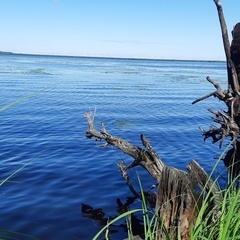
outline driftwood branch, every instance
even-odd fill
[[[224,101],[228,106],[231,103],[233,99],[232,94],[229,94],[227,91],[223,90],[222,89],[220,85],[209,77],[208,75],[206,78],[208,82],[210,82],[216,89],[217,90],[213,92],[192,102],[192,104],[194,104],[207,98],[212,96],[217,97],[220,101]]]
[[[120,138],[111,135],[106,129],[103,123],[100,131],[96,131],[94,124],[94,116],[91,112],[84,114],[88,122],[88,128],[86,132],[86,138],[94,138],[98,140],[103,140],[107,143],[103,146],[112,145],[116,147],[133,158],[133,162],[127,166],[123,161],[117,164],[130,190],[134,195],[136,197],[141,198],[140,194],[135,190],[127,173],[128,169],[132,168],[138,165],[146,169],[150,174],[158,183],[158,190],[156,196],[150,198],[156,203],[155,207],[157,212],[171,235],[175,237],[178,232],[178,226],[181,226],[181,235],[182,239],[188,239],[191,224],[193,224],[198,214],[199,208],[202,202],[202,198],[200,192],[196,190],[198,186],[206,195],[209,191],[212,197],[216,192],[220,191],[204,170],[194,159],[187,167],[188,172],[180,170],[170,166],[167,166],[153,149],[148,139],[142,134],[140,137],[144,148],[138,147]],[[211,200],[211,204],[216,204],[220,199]],[[160,237],[164,239],[164,235]]]
[[[102,123],[102,129],[100,132],[95,129],[94,122],[94,116],[90,111],[90,114],[86,113],[85,114],[84,116],[87,118],[88,124],[88,129],[86,133],[86,137],[90,138],[95,137],[96,140],[105,140],[107,144],[114,145],[125,153],[133,157],[134,158],[138,158],[139,154],[140,156],[141,149],[122,139],[118,138],[115,137],[108,134],[104,125],[104,123]]]
[[[218,194],[220,190],[218,186],[216,184],[209,176],[199,164],[194,160],[192,160],[187,166],[186,168],[189,172],[190,176],[195,180],[202,191],[203,192],[211,192],[211,196],[215,196],[216,198],[213,200],[217,203],[216,204],[222,200],[221,195]]]
[[[192,102],[192,104],[194,104],[201,101],[206,99],[212,96],[215,96],[216,92],[214,90],[214,92],[207,94],[207,95],[197,99]]]
[[[127,169],[128,169],[123,160],[122,162],[118,162],[117,165],[119,166],[121,173],[122,171],[122,176],[123,176],[128,186],[131,191],[137,198],[141,198],[140,194],[136,191],[132,185],[129,177],[127,173]]]
[[[208,184],[212,185],[214,182],[209,181],[207,173],[201,168],[199,164],[194,160],[186,167],[189,172],[183,171],[166,165],[161,159],[158,155],[153,149],[148,139],[142,134],[140,136],[143,146],[147,149],[143,149],[132,144],[127,141],[117,137],[112,136],[111,134],[107,132],[105,127],[100,131],[96,131],[94,124],[94,118],[92,114],[86,113],[83,115],[87,118],[88,124],[88,128],[86,132],[86,137],[89,138],[95,137],[93,138],[100,140],[105,140],[108,145],[112,145],[118,148],[123,152],[134,158],[133,162],[127,166],[124,162],[117,163],[127,183],[129,182],[127,174],[126,175],[127,170],[136,166],[139,165],[146,169],[157,182],[159,183],[162,173],[166,168],[170,168],[175,172],[179,173],[183,176],[187,176],[187,178],[190,178],[190,182],[195,186],[199,185],[202,190],[204,185],[207,192],[211,189],[205,186],[208,180]],[[215,192],[216,188],[214,188],[210,191],[214,191]]]
[[[92,113],[90,111],[90,115],[89,113],[85,113],[84,115],[87,119],[88,123],[88,128],[86,132],[86,136],[87,138],[91,138],[93,137],[98,140],[105,140],[107,144],[112,145],[118,148],[123,152],[127,154],[133,158],[134,160],[130,165],[126,166],[126,170],[133,167],[139,165],[143,167],[150,173],[152,177],[158,181],[159,181],[159,177],[165,164],[162,161],[158,156],[153,150],[150,143],[145,136],[141,135],[142,142],[145,147],[146,145],[146,149],[141,148],[134,145],[120,138],[115,137],[111,135],[107,132],[105,127],[103,123],[102,124],[102,130],[98,132],[95,128],[94,123],[94,117]]]
[[[226,99],[228,96],[226,91],[223,91],[219,84],[211,79],[208,75],[206,78],[208,82],[209,82],[214,85],[214,87],[218,90],[216,91],[215,91],[205,96],[195,100],[191,103],[194,104],[196,103],[212,96],[216,97],[220,100],[225,101],[227,102],[231,100],[230,99]]]

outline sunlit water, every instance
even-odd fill
[[[99,124],[102,120],[109,132],[141,147],[140,134],[146,134],[155,150],[166,164],[182,169],[193,159],[197,160],[206,171],[210,172],[222,150],[208,140],[205,145],[199,127],[206,129],[213,123],[208,108],[216,110],[226,107],[216,99],[210,98],[192,106],[192,101],[215,90],[213,86],[205,80],[208,75],[221,84],[222,88],[226,89],[226,71],[224,62],[170,61],[118,59],[84,58],[16,55],[0,55],[0,93],[1,123],[0,180],[4,179],[28,162],[33,161],[0,187],[0,197],[1,229],[28,234],[43,239],[91,239],[102,227],[98,221],[90,219],[81,212],[82,203],[97,208],[102,208],[106,218],[117,216],[116,201],[117,197],[124,203],[132,194],[127,187],[115,162],[125,160],[127,164],[133,160],[113,147],[103,149],[92,140],[86,139],[85,134],[87,123],[83,115],[91,109],[97,108],[96,128],[101,129]],[[154,182],[143,169],[137,168],[128,172],[137,188],[136,169],[139,173],[143,184],[148,189]],[[121,239],[127,236],[122,227],[123,221],[113,227],[117,232],[112,234],[112,239]],[[224,171],[222,162],[219,167],[219,172]],[[131,207],[140,206],[137,200]],[[17,236],[18,239],[26,239],[26,236]]]

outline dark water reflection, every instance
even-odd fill
[[[145,134],[150,140],[154,149],[166,164],[182,169],[194,158],[209,172],[222,151],[217,145],[212,145],[209,140],[205,145],[198,127],[208,128],[211,123],[211,114],[207,112],[207,108],[222,109],[226,106],[212,98],[191,106],[192,101],[213,91],[213,87],[205,79],[208,75],[221,84],[222,88],[226,88],[225,62],[162,61],[60,57],[11,55],[0,55],[0,62],[0,108],[37,91],[45,90],[14,105],[1,111],[1,145],[0,158],[1,180],[5,178],[31,160],[33,162],[13,177],[0,188],[1,203],[0,208],[2,229],[27,233],[42,239],[91,239],[101,228],[98,221],[86,217],[82,212],[82,203],[96,209],[102,209],[106,218],[118,215],[117,206],[117,199],[124,203],[133,196],[127,187],[116,164],[123,159],[129,164],[132,159],[112,147],[105,149],[95,146],[95,142],[85,138],[87,124],[83,114],[91,108],[97,108],[96,127],[100,128],[99,122],[104,121],[108,131],[141,147],[140,134]],[[136,169],[140,174],[144,187],[149,188],[154,182],[141,168],[130,170],[130,175],[137,188]],[[118,227],[113,239],[120,239],[126,237],[125,229]],[[131,208],[142,206],[138,200],[131,204]],[[218,168],[218,172],[225,172],[222,162]],[[125,221],[118,223],[125,225]]]

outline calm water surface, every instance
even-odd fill
[[[130,164],[131,158],[112,147],[103,149],[95,145],[94,140],[85,139],[87,124],[83,114],[91,109],[97,108],[96,127],[100,128],[99,122],[104,121],[108,131],[141,147],[140,134],[145,134],[166,164],[182,169],[194,158],[209,172],[222,150],[216,145],[212,145],[209,139],[205,145],[199,127],[207,129],[211,123],[211,115],[206,109],[225,109],[224,105],[213,98],[208,99],[193,106],[192,101],[215,90],[213,86],[205,80],[208,75],[221,84],[222,88],[226,89],[226,77],[225,62],[169,61],[89,58],[15,55],[0,55],[0,90],[1,126],[0,177],[1,181],[28,162],[32,162],[0,187],[0,197],[1,229],[9,230],[32,235],[40,239],[91,239],[102,227],[100,221],[91,219],[80,211],[83,203],[95,208],[101,208],[106,218],[118,215],[116,199],[120,199],[123,204],[132,196],[119,171],[116,162],[123,160]],[[145,187],[150,187],[154,182],[143,169],[135,168],[129,174],[137,188],[136,171],[138,171]],[[121,221],[113,227],[112,239],[122,239],[127,236]],[[141,202],[135,201],[129,208],[139,207]],[[26,239],[26,236],[17,236],[17,239]],[[6,105],[19,101],[3,110]],[[224,171],[224,167],[220,164],[219,171]]]

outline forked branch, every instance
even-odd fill
[[[142,144],[147,148],[143,149],[136,146],[123,139],[113,136],[107,132],[103,122],[101,131],[96,131],[94,124],[94,116],[92,112],[88,113],[83,114],[87,118],[88,124],[88,128],[86,132],[86,137],[90,138],[94,137],[96,141],[101,140],[106,140],[104,146],[112,145],[118,148],[123,152],[135,159],[130,165],[126,166],[126,170],[135,166],[139,165],[145,168],[149,172],[152,177],[158,181],[161,173],[165,165],[157,154],[153,149],[148,139],[143,135],[141,135]]]

